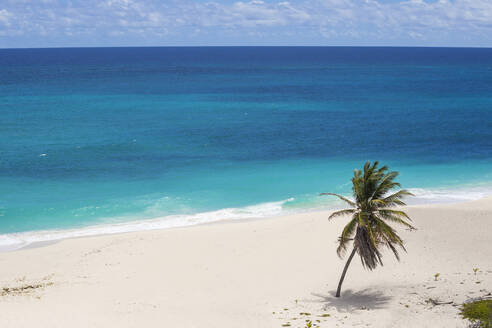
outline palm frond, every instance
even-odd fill
[[[371,270],[375,269],[378,264],[382,264],[380,251],[378,250],[377,243],[374,243],[375,239],[370,231],[367,227],[362,227],[358,226],[356,234],[354,240],[354,244],[361,259],[362,264],[364,268]]]
[[[344,228],[340,237],[339,238],[339,245],[337,248],[337,254],[340,258],[343,257],[343,256],[346,251],[348,242],[349,242],[351,237],[353,236],[355,229],[357,226],[357,219],[354,217]]]
[[[361,211],[360,211],[356,214],[356,218],[358,222],[358,225],[362,227],[368,226],[367,225],[367,221],[365,217]]]
[[[386,197],[382,199],[381,200],[385,203],[385,207],[389,207],[400,206],[406,205],[407,204],[401,200],[406,196],[414,196],[412,193],[406,190],[401,190],[399,191]]]
[[[400,246],[403,247],[403,242],[402,240],[393,228],[387,224],[381,219],[376,216],[373,217],[374,221],[374,226],[376,231],[377,230],[379,235],[382,239],[387,240]]]
[[[397,249],[391,241],[385,236],[382,237],[385,239],[385,243],[388,248],[392,251],[395,257],[399,262],[400,260],[400,258],[399,253]],[[406,250],[403,245],[400,245],[400,247],[402,247],[405,252]]]
[[[399,174],[399,173],[395,171],[391,171],[393,172],[386,173],[379,182],[372,195],[372,198],[378,199],[383,197],[388,191],[396,187],[400,187],[400,184],[398,182],[394,182],[394,180]]]
[[[342,216],[355,213],[356,209],[346,209],[342,210],[336,211],[329,215],[328,220],[330,220],[336,217],[341,216]]]
[[[356,169],[354,171],[354,175],[351,181],[352,181],[352,189],[355,200],[356,203],[360,205],[364,199],[364,191],[363,184],[362,173],[360,170]]]
[[[407,227],[412,230],[416,230],[417,229],[405,220],[413,221],[411,219],[405,212],[396,210],[388,209],[381,209],[377,211],[377,215],[381,217],[381,219],[397,223]]]
[[[379,213],[389,214],[397,216],[411,221],[411,219],[404,211],[392,209],[393,208],[382,208],[377,210],[378,214]]]
[[[323,195],[330,195],[335,196],[349,204],[350,206],[355,207],[356,207],[356,203],[355,203],[347,198],[341,195],[333,193],[321,193],[320,196]]]
[[[369,202],[370,206],[375,208],[382,207],[387,207],[385,201],[380,199],[371,199]]]

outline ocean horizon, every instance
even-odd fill
[[[492,193],[492,48],[338,47],[123,47],[102,48],[0,49],[0,104],[2,117],[0,133],[0,249],[14,249],[36,242],[77,236],[183,226],[229,219],[263,218],[296,212],[336,208],[342,206],[334,199],[318,196],[320,192],[335,192],[350,195],[352,171],[370,160],[377,160],[400,173],[399,182],[417,195],[409,203],[449,202],[479,199]]]

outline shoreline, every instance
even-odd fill
[[[37,230],[15,233],[0,234],[0,238],[9,239],[15,239],[20,240],[16,243],[6,244],[0,242],[0,253],[7,252],[13,252],[33,248],[42,247],[68,239],[77,238],[82,238],[107,235],[116,235],[143,231],[166,230],[180,228],[186,228],[196,226],[242,221],[271,219],[275,218],[300,214],[325,212],[329,213],[341,207],[325,207],[280,211],[275,213],[255,216],[248,213],[245,217],[236,217],[234,218],[222,217],[217,218],[213,217],[216,213],[222,215],[222,212],[229,211],[239,210],[264,206],[269,206],[273,204],[281,206],[294,198],[290,198],[286,200],[262,203],[238,208],[225,208],[213,211],[199,213],[188,215],[190,217],[205,217],[205,219],[201,218],[201,222],[187,222],[175,223],[172,219],[178,219],[187,215],[174,215],[162,217],[109,224],[104,223],[77,228],[58,229],[46,230]],[[460,204],[492,197],[492,194],[480,189],[480,186],[476,186],[469,189],[460,190],[455,193],[449,193],[447,189],[443,189],[445,197],[440,198],[436,198],[436,190],[443,192],[438,189],[422,189],[413,188],[412,190],[426,195],[431,194],[431,198],[419,197],[411,200],[409,206],[423,206],[437,204]],[[473,190],[475,196],[468,198],[463,196],[463,192]]]
[[[418,231],[399,230],[406,243],[408,253],[403,253],[399,263],[387,252],[382,253],[385,265],[372,272],[364,270],[359,261],[354,261],[348,272],[340,300],[332,297],[344,263],[335,254],[337,237],[347,220],[343,218],[327,221],[327,211],[304,213],[267,219],[224,221],[184,228],[156,230],[68,239],[47,246],[0,253],[0,287],[23,292],[0,296],[1,326],[6,327],[104,327],[131,327],[157,325],[195,327],[279,327],[288,323],[293,327],[303,328],[305,319],[318,320],[321,327],[368,325],[378,327],[467,327],[458,314],[459,304],[471,297],[480,296],[492,291],[492,264],[490,260],[490,232],[492,228],[492,196],[481,200],[461,203],[417,205],[406,208]],[[428,303],[428,298],[454,302],[448,305],[434,306]],[[35,286],[23,291],[24,286]]]

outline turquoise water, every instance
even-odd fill
[[[0,50],[0,108],[2,116],[0,134],[0,246],[72,235],[186,225],[223,219],[271,216],[287,212],[339,206],[335,201],[317,196],[319,192],[349,193],[352,170],[368,160],[379,160],[400,172],[403,186],[414,190],[418,197],[414,202],[447,201],[475,199],[492,192],[492,49],[396,48],[264,48],[113,48]],[[71,229],[61,233],[53,230]]]

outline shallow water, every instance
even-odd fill
[[[415,190],[419,202],[450,201],[473,199],[492,193],[492,49],[398,48],[350,48],[220,47],[216,48],[108,48],[0,50],[0,109],[1,113],[0,146],[0,235],[42,230],[74,229],[97,225],[116,227],[122,223],[138,221],[131,229],[141,229],[147,220],[159,218],[158,227],[185,225],[222,219],[270,216],[286,212],[339,206],[333,199],[317,197],[319,192],[349,193],[352,170],[361,167],[366,160],[379,160],[400,172],[403,186]],[[15,242],[30,234],[0,236],[0,244]]]

